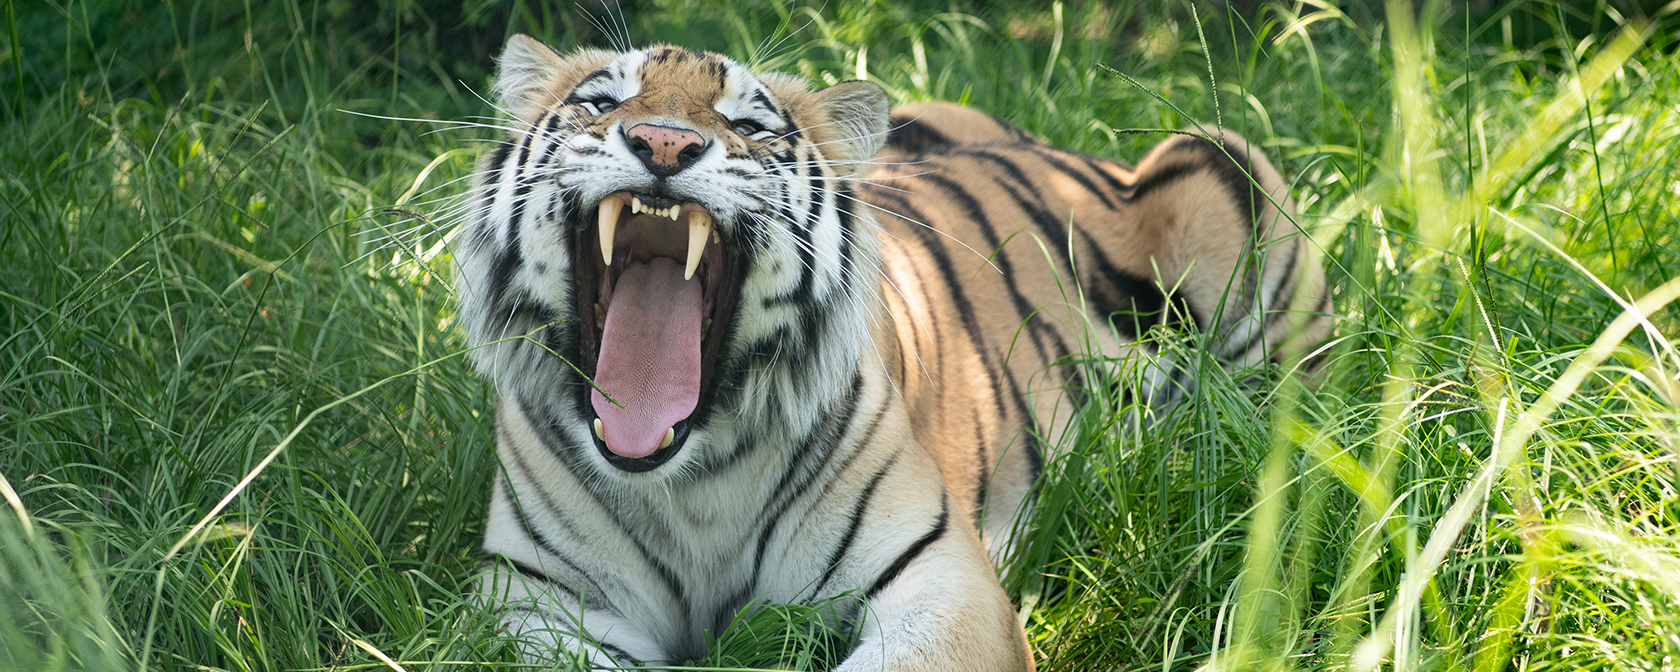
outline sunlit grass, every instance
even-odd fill
[[[625,7],[629,38],[714,49],[821,83],[866,74],[902,100],[964,100],[1062,145],[1128,160],[1190,121],[1219,122],[1262,144],[1283,170],[1335,288],[1338,331],[1310,368],[1228,373],[1194,349],[1195,334],[1151,335],[1200,374],[1192,398],[1145,423],[1101,386],[1048,473],[1008,580],[1044,669],[1660,670],[1680,657],[1680,360],[1675,277],[1680,274],[1680,60],[1674,53],[1675,14],[1638,18],[1540,2],[1506,5],[1466,18],[1462,8],[1428,4],[1420,21],[1369,4],[1265,3],[1251,14],[1157,2],[978,6],[854,2],[802,5],[700,1]],[[296,3],[165,5],[78,2],[10,7],[0,45],[0,148],[0,628],[0,670],[169,669],[281,670],[514,667],[514,646],[464,594],[474,567],[492,458],[489,389],[468,371],[452,321],[447,258],[434,217],[491,133],[353,115],[459,120],[490,113],[478,97],[507,29],[526,30],[566,47],[611,42],[583,13],[524,3]],[[747,614],[695,666],[831,667],[846,645],[813,604]]]

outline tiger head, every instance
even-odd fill
[[[493,379],[505,399],[544,425],[570,458],[612,479],[631,479],[665,465],[654,475],[702,472],[756,446],[809,429],[823,413],[822,401],[846,395],[868,336],[871,299],[876,291],[875,226],[850,194],[850,180],[879,148],[886,134],[888,99],[877,85],[850,81],[814,91],[792,76],[753,73],[724,56],[665,46],[625,52],[586,50],[564,56],[537,40],[516,34],[500,59],[495,92],[512,126],[479,168],[456,247],[458,300],[479,369]]]

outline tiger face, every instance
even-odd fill
[[[887,98],[874,84],[849,82],[813,92],[792,77],[755,75],[726,57],[663,46],[625,53],[583,51],[565,57],[531,37],[515,36],[504,54],[496,92],[516,127],[484,162],[457,256],[461,310],[479,367],[495,380],[504,397],[580,448],[565,458],[606,477],[632,482],[703,472],[778,434],[797,434],[817,423],[821,410],[796,399],[825,398],[848,384],[867,334],[872,283],[844,270],[871,263],[876,235],[868,218],[854,216],[847,180],[884,140]]]

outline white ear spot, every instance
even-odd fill
[[[543,98],[554,94],[546,89],[561,67],[562,57],[551,47],[539,40],[523,34],[516,34],[510,37],[499,60],[499,66],[494,90],[503,108],[521,117],[527,116],[532,105],[541,103]]]
[[[828,158],[840,162],[860,162],[868,160],[881,148],[887,138],[890,101],[886,93],[878,85],[865,81],[854,80],[839,83],[813,92],[812,96],[817,106],[824,111],[827,123],[814,128],[811,132],[815,140],[822,143],[823,151]],[[857,171],[841,169],[844,174]]]

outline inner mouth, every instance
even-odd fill
[[[574,253],[574,277],[583,337],[584,370],[596,383],[590,393],[590,430],[597,448],[612,465],[631,473],[650,470],[669,460],[683,447],[694,425],[704,421],[715,360],[732,315],[739,283],[732,254],[722,242],[711,213],[699,204],[654,194],[619,192],[605,197],[596,205],[594,235],[579,235]]]

